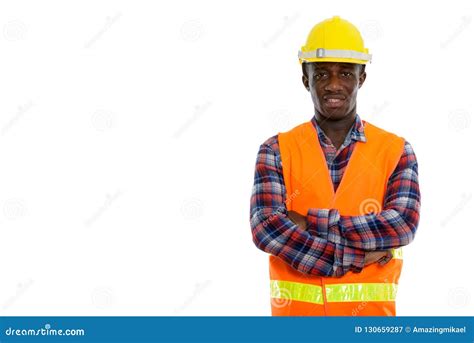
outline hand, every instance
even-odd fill
[[[375,251],[367,252],[365,256],[365,266],[373,263],[377,262],[381,265],[385,265],[387,263],[391,260],[393,256],[391,250],[385,250],[383,251]]]
[[[304,216],[294,211],[288,211],[288,218],[296,224],[303,230],[306,230],[307,226],[306,216]]]

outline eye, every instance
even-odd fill
[[[314,77],[318,80],[325,77],[328,74],[325,72],[315,72]]]
[[[353,75],[353,73],[351,72],[346,71],[342,72],[342,75],[345,77],[352,77]]]

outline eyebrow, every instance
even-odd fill
[[[346,63],[341,63],[342,67],[345,68],[351,68],[356,64]],[[318,69],[325,69],[327,68],[323,65],[315,65],[315,70]]]

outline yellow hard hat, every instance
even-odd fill
[[[310,32],[307,38],[306,44],[302,47],[298,54],[300,64],[304,62],[339,62],[363,64],[370,62],[372,57],[367,48],[364,47],[364,43],[361,35],[358,29],[351,23],[343,19],[338,16],[334,16],[315,25]]]

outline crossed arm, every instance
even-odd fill
[[[341,276],[349,271],[360,272],[365,265],[379,260],[386,255],[386,249],[395,248],[409,244],[413,239],[418,225],[420,202],[416,157],[409,143],[405,142],[405,149],[395,170],[389,180],[383,206],[381,213],[358,216],[341,216],[336,209],[309,209],[306,216],[292,212],[288,212],[285,205],[285,197],[286,193],[282,171],[277,138],[274,136],[261,145],[257,157],[254,183],[251,200],[250,219],[254,244],[260,249],[270,254],[277,256],[302,273],[323,276]]]

